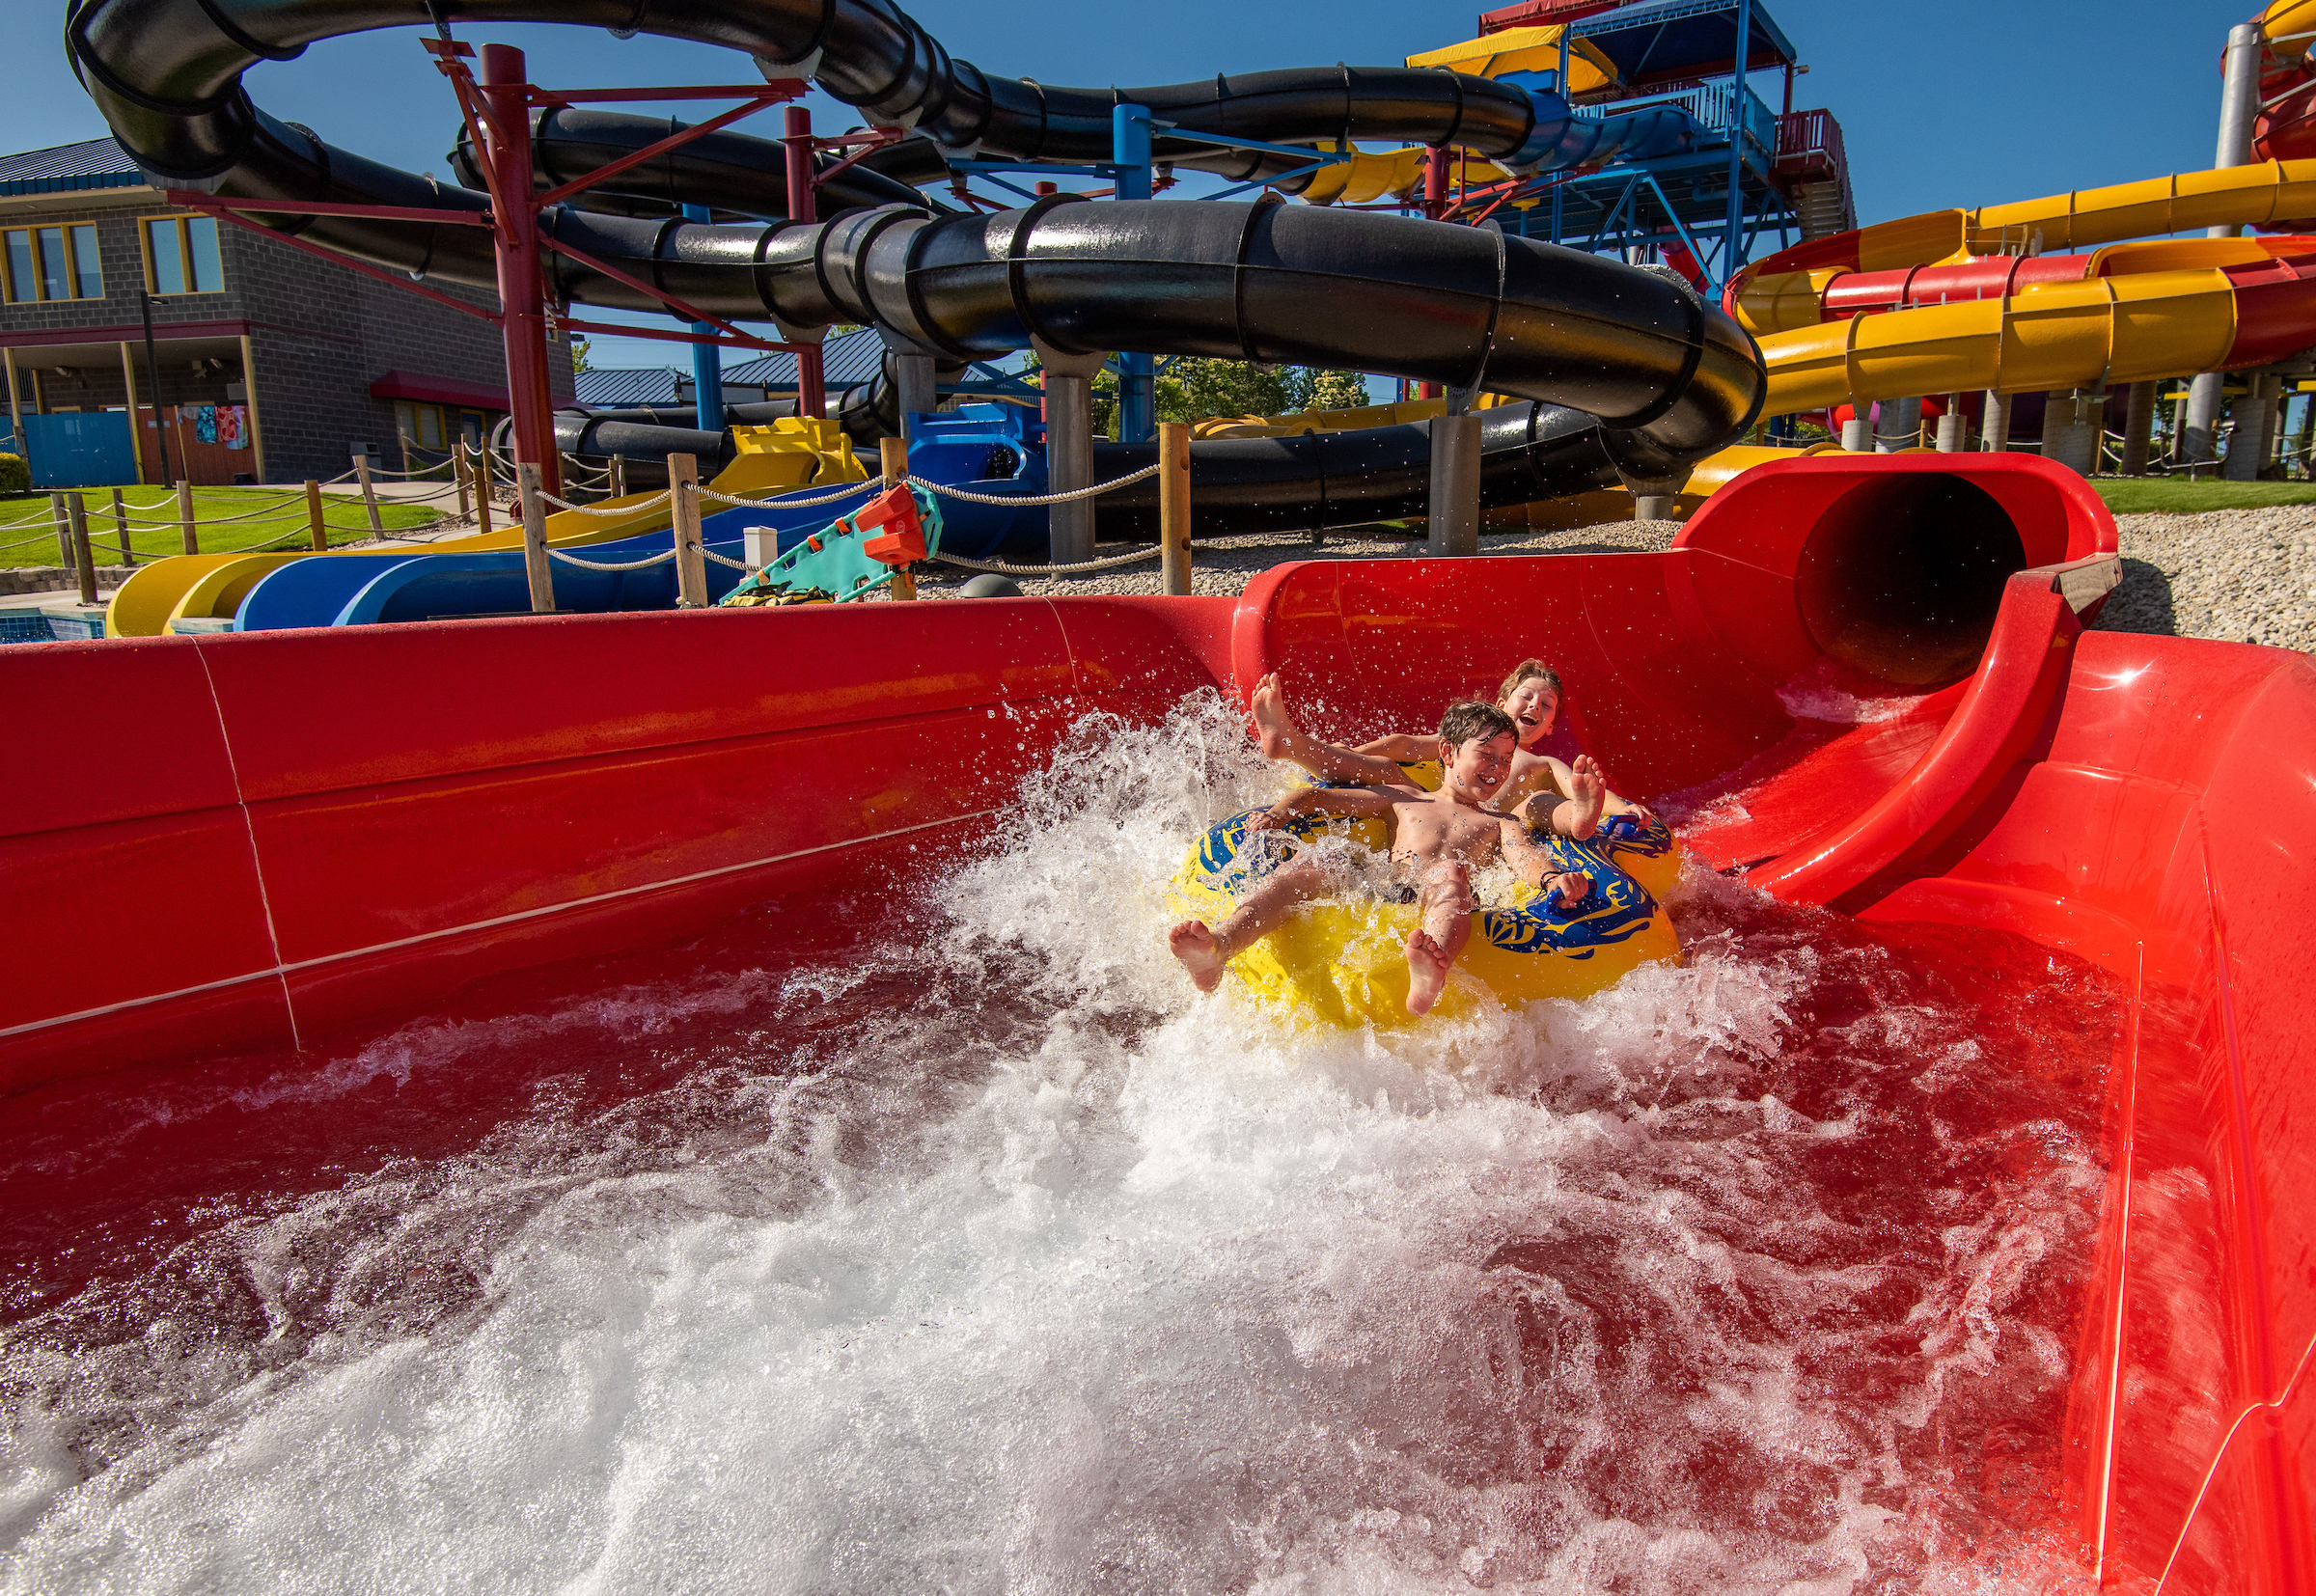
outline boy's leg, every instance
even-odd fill
[[[1328,871],[1317,862],[1307,859],[1291,862],[1270,874],[1241,898],[1231,914],[1211,928],[1196,920],[1179,922],[1169,934],[1170,949],[1202,993],[1214,990],[1229,958],[1284,922],[1305,901],[1327,894],[1333,886]]]
[[[1433,862],[1422,873],[1420,901],[1421,923],[1409,936],[1405,949],[1410,972],[1409,1012],[1420,1015],[1429,1012],[1444,988],[1448,971],[1469,941],[1473,904],[1469,869],[1461,861],[1442,860]]]
[[[1261,679],[1251,696],[1250,710],[1261,750],[1267,759],[1293,761],[1323,781],[1407,785],[1412,784],[1395,761],[1319,741],[1298,729],[1286,709],[1276,673]]]
[[[1595,761],[1585,755],[1575,761],[1571,775],[1572,795],[1562,800],[1542,793],[1528,801],[1523,816],[1531,830],[1546,830],[1580,841],[1590,839],[1600,824],[1608,792],[1604,777]]]

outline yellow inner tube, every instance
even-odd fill
[[[1452,1017],[1476,1005],[1475,984],[1508,1006],[1549,997],[1579,998],[1603,990],[1642,963],[1679,957],[1678,936],[1654,897],[1617,865],[1607,844],[1549,839],[1558,867],[1587,873],[1594,888],[1584,902],[1568,912],[1530,888],[1515,901],[1474,910],[1471,938],[1434,1013]],[[1248,990],[1321,1021],[1346,1028],[1408,1026],[1405,941],[1419,923],[1416,905],[1359,897],[1315,901],[1230,961],[1229,971]],[[1249,810],[1215,826],[1192,848],[1170,886],[1177,911],[1212,924],[1230,914],[1242,893],[1302,848],[1334,837],[1381,851],[1385,844],[1383,821],[1307,816],[1268,835],[1282,842],[1247,848]]]

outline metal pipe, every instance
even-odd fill
[[[720,350],[709,344],[695,344],[691,346],[695,395],[695,411],[701,430],[721,431],[725,427]],[[686,204],[680,207],[685,220],[697,223],[708,223],[712,215],[705,206]],[[696,321],[690,324],[694,334],[703,338],[715,337],[717,329],[710,323]]]
[[[2237,24],[2230,29],[2225,51],[2220,120],[2214,167],[2228,168],[2249,164],[2253,125],[2258,110],[2262,41],[2260,25],[2256,21]],[[2242,226],[2230,224],[2209,228],[2207,237],[2228,237],[2241,235]]]
[[[813,223],[818,216],[810,108],[789,104],[784,114],[784,169],[787,218],[793,222]],[[821,419],[827,411],[824,372],[820,348],[816,344],[797,355],[798,382],[797,414]]]
[[[1048,492],[1065,492],[1091,485],[1091,389],[1089,375],[1065,374],[1049,368],[1045,374]],[[1079,500],[1052,506],[1049,510],[1049,561],[1056,565],[1083,562],[1092,558],[1095,539],[1095,511],[1092,500]]]
[[[1741,265],[1744,206],[1743,173],[1744,111],[1750,74],[1751,0],[1739,0],[1734,56],[1735,72],[1731,82],[1728,119],[1729,159],[1727,175],[1728,196],[1720,277],[1713,285],[1717,291],[1733,277]]]
[[[143,325],[143,339],[156,438],[160,449],[163,481],[170,481],[173,475],[168,449],[166,429],[161,425],[160,411],[162,396],[152,313],[152,299],[149,290],[139,288]],[[244,387],[247,394],[247,375],[244,371]]]
[[[1148,200],[1151,192],[1152,139],[1149,111],[1143,106],[1120,102],[1113,113],[1114,199],[1120,202]],[[1156,424],[1153,357],[1147,353],[1121,352],[1119,356],[1118,441],[1136,443],[1153,438]]]
[[[2224,59],[2222,100],[2215,161],[2216,168],[2237,167],[2248,163],[2252,126],[2257,110],[2262,44],[2258,22],[2240,23],[2230,28]],[[2198,373],[2192,382],[2179,425],[2179,455],[2187,462],[2207,461],[2216,458],[2216,433],[2224,378],[2220,372]],[[2207,237],[2238,237],[2243,229],[2237,224],[2225,224],[2207,228]]]
[[[1437,417],[1426,424],[1430,445],[1430,471],[1426,511],[1427,529],[1426,553],[1433,557],[1467,557],[1478,554],[1480,425],[1476,415],[1459,414]]]
[[[545,309],[539,257],[538,211],[529,200],[535,191],[525,59],[522,50],[502,44],[482,45],[479,80],[495,127],[486,151],[501,192],[514,197],[490,232],[495,254],[495,280],[501,304],[502,331],[511,416],[511,452],[516,462],[538,464],[545,491],[561,496],[562,489],[545,349]]]

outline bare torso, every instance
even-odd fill
[[[1475,867],[1494,863],[1503,855],[1506,827],[1518,827],[1520,823],[1497,812],[1460,803],[1439,791],[1392,801],[1392,859],[1406,866],[1452,859]]]

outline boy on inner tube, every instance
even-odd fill
[[[1415,785],[1405,766],[1432,758],[1429,736],[1420,733],[1392,733],[1352,749],[1320,741],[1300,730],[1289,714],[1275,672],[1256,685],[1249,705],[1265,758],[1295,762],[1322,780],[1367,784]],[[1547,800],[1537,810],[1574,796],[1571,766],[1535,749],[1553,730],[1564,690],[1558,673],[1540,659],[1530,658],[1516,665],[1501,686],[1496,705],[1513,720],[1519,746],[1500,805],[1518,813],[1536,797]],[[1654,824],[1652,812],[1609,791],[1603,812],[1610,817],[1630,813],[1638,829]],[[1542,815],[1532,818],[1540,829]]]
[[[1591,890],[1590,878],[1577,872],[1554,872],[1552,856],[1531,841],[1528,822],[1487,805],[1505,785],[1519,749],[1513,718],[1492,704],[1464,702],[1451,705],[1443,718],[1435,749],[1444,776],[1436,793],[1403,785],[1341,788],[1301,787],[1249,823],[1249,833],[1273,830],[1302,814],[1380,815],[1392,820],[1397,901],[1420,904],[1420,923],[1406,938],[1410,1013],[1428,1013],[1471,934],[1473,867],[1504,860],[1530,882],[1558,894],[1565,908],[1578,906]],[[1344,871],[1321,850],[1309,851],[1279,867],[1247,894],[1217,927],[1187,920],[1170,931],[1170,948],[1201,992],[1213,991],[1229,958],[1278,926],[1302,903],[1339,892]],[[1582,840],[1597,827],[1607,787],[1589,757],[1577,760],[1571,775],[1577,792],[1551,812],[1552,830]]]

